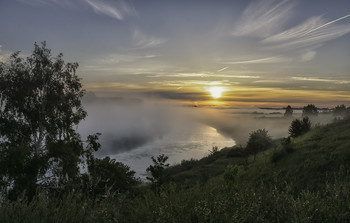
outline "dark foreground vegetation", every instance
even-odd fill
[[[45,46],[35,45],[35,50],[30,60],[24,61],[15,54],[9,64],[0,64],[1,92],[0,153],[0,222],[350,222],[350,120],[346,106],[338,106],[336,114],[338,118],[332,124],[312,127],[310,120],[306,114],[300,119],[291,121],[288,138],[272,140],[265,129],[260,129],[251,133],[246,147],[236,146],[220,150],[214,147],[208,156],[198,160],[188,160],[169,167],[166,156],[162,155],[152,159],[154,163],[148,169],[150,183],[143,183],[134,177],[134,172],[125,165],[109,158],[99,159],[93,156],[94,151],[99,149],[98,134],[93,134],[83,141],[73,128],[86,115],[80,103],[83,92],[75,74],[76,64],[64,64],[60,57],[54,62]],[[310,114],[317,115],[312,104],[306,108],[312,108]],[[289,107],[288,118],[293,113]],[[16,90],[16,83],[21,89]]]

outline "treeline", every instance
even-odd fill
[[[302,116],[316,116],[319,114],[319,110],[320,110],[324,111],[321,113],[331,113],[336,116],[349,116],[350,114],[350,106],[348,107],[345,106],[347,105],[342,104],[330,109],[321,109],[317,108],[314,104],[308,104],[308,105],[303,107],[302,110]],[[293,115],[293,109],[289,104],[285,109],[284,117],[292,117]]]

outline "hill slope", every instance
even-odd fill
[[[219,151],[213,150],[210,155],[200,160],[188,160],[167,169],[168,182],[157,188],[146,186],[135,188],[133,193],[99,198],[95,197],[86,197],[83,193],[76,192],[60,198],[47,198],[45,194],[28,203],[26,200],[13,202],[4,200],[0,209],[0,216],[3,222],[159,222],[293,222],[350,222],[350,119],[315,128],[306,134],[287,143],[283,144],[279,141],[275,141],[274,147],[257,155],[256,160],[241,147],[225,148]]]
[[[239,147],[225,148],[220,151],[214,152],[199,161],[194,160],[184,161],[181,164],[171,167],[167,170],[170,178],[174,181],[182,183],[186,182],[203,181],[210,179],[210,178],[223,176],[225,170],[228,165],[238,165],[240,168],[240,180],[251,183],[262,182],[267,183],[276,179],[295,184],[296,189],[315,189],[326,181],[329,182],[334,180],[335,175],[340,171],[350,170],[350,119],[346,119],[338,122],[315,128],[306,134],[293,140],[290,145],[286,146],[279,145],[281,142],[275,141],[275,147],[267,151],[258,154],[256,162],[251,156],[244,154],[244,148]]]
[[[350,163],[350,118],[331,124],[315,128],[306,134],[293,140],[288,144],[283,145],[277,142],[275,147],[258,155],[255,162],[252,156],[246,155],[243,148],[235,147],[212,152],[209,156],[198,161],[192,160],[183,162],[179,165],[169,168],[167,172],[171,183],[163,185],[158,193],[146,193],[145,197],[134,200],[133,207],[137,214],[132,220],[137,222],[139,218],[143,218],[144,222],[285,222],[350,222]]]

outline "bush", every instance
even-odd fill
[[[241,146],[234,146],[232,149],[231,148],[227,154],[227,157],[242,157],[246,156],[246,150]]]
[[[315,105],[311,104],[306,105],[308,106],[303,107],[303,111],[302,116],[317,116],[318,114],[318,109]]]
[[[249,139],[247,144],[246,149],[249,154],[254,154],[254,159],[255,161],[255,157],[258,152],[264,151],[268,149],[272,146],[272,140],[270,136],[268,135],[268,131],[264,129],[259,129],[255,131],[254,131],[250,134]]]
[[[270,160],[272,163],[276,163],[277,162],[287,155],[287,154],[286,150],[282,150],[284,149],[280,150],[277,150],[272,153]]]
[[[307,117],[305,117],[301,120],[297,119],[293,120],[290,127],[289,126],[289,131],[290,137],[291,137],[295,138],[304,134],[310,130],[311,128],[311,123],[309,118]]]

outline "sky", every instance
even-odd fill
[[[78,74],[82,79],[84,88],[101,96],[108,95],[123,97],[142,97],[171,100],[186,105],[228,107],[281,107],[289,104],[297,107],[312,103],[320,107],[330,107],[341,104],[350,105],[350,0],[257,0],[253,1],[233,0],[98,0],[0,0],[0,61],[6,61],[12,52],[21,51],[22,56],[30,55],[34,47],[34,42],[46,41],[54,56],[63,53],[66,62],[79,62]]]

